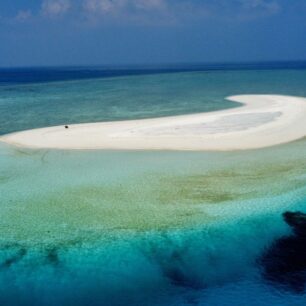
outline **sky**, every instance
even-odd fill
[[[95,65],[114,65],[192,63],[275,61],[306,60],[306,0],[0,0],[0,67]]]

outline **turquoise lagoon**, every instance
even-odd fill
[[[259,259],[275,240],[291,232],[282,219],[282,212],[289,210],[306,210],[306,139],[291,143],[264,149],[234,152],[65,151],[49,150],[31,150],[0,144],[0,305],[305,305],[306,294],[293,292],[284,287],[273,284],[264,279]],[[188,72],[23,84],[4,84],[0,86],[0,128],[2,134],[24,129],[57,124],[150,117],[215,110],[240,105],[224,100],[227,95],[246,93],[273,93],[306,96],[306,70],[248,70],[244,71],[218,71]]]

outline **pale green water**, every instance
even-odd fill
[[[147,231],[177,228],[183,226],[195,226],[213,222],[214,218],[209,213],[211,209],[227,208],[231,204],[238,208],[244,202],[280,196],[293,190],[305,187],[305,179],[304,175],[306,168],[304,140],[293,144],[264,150],[226,153],[115,152],[32,151],[19,148],[4,147],[1,151],[1,166],[2,210],[5,214],[1,222],[16,223],[13,227],[13,239],[24,240],[41,240],[41,231],[45,232],[58,230],[58,233],[50,232],[50,238],[63,235],[67,227],[86,233],[92,229],[120,231],[125,230]],[[7,238],[12,228],[8,226],[2,229]]]
[[[245,300],[250,305],[305,305],[305,295],[292,293],[267,284],[261,276],[257,260],[264,250],[277,238],[290,232],[280,215],[287,210],[306,209],[306,139],[292,143],[265,149],[235,152],[174,152],[64,151],[28,150],[0,144],[0,305],[246,305]],[[7,118],[1,115],[1,127],[16,129],[37,124],[31,120],[37,116],[38,126],[48,119],[53,124],[61,105],[51,109],[52,100],[41,102],[40,97],[48,97],[47,90],[54,92],[59,87],[59,99],[65,99],[64,83],[26,85],[35,88],[41,87],[42,93],[37,97],[24,91],[25,85],[15,86],[7,99],[2,97],[2,103],[11,117]],[[187,83],[181,81],[179,92],[184,95],[183,85],[186,86],[186,105],[179,101],[176,109],[175,95],[161,94],[166,100],[164,109],[162,102],[153,105],[148,103],[148,114],[166,115],[168,108],[183,111],[189,105],[187,94],[193,80],[201,90],[191,101],[190,111],[205,107],[197,99],[208,88],[217,88],[215,107],[223,105],[220,96],[238,93],[231,89],[238,80],[228,81],[228,86],[220,87],[225,75],[212,74],[208,81],[200,74],[174,75],[169,78],[190,79]],[[268,83],[280,84],[291,74],[302,92],[302,72],[262,72]],[[126,91],[132,91],[131,79],[106,80],[78,82],[89,92],[104,82],[126,84]],[[257,72],[241,72],[240,79],[243,89],[247,85],[246,76],[250,79],[258,78]],[[25,98],[25,117],[20,111],[13,113],[11,105],[22,102]],[[73,121],[78,121],[76,114],[84,112],[73,108],[73,98],[67,107]],[[143,94],[156,76],[143,77]],[[250,83],[259,93],[265,85],[258,81],[257,85]],[[120,104],[120,116],[129,117],[129,113],[121,111],[125,104]],[[160,76],[160,84],[164,84],[169,76]],[[142,108],[135,106],[130,115],[137,109],[143,117]],[[289,87],[280,91],[294,91],[296,87]],[[125,92],[132,106],[134,98]],[[209,100],[213,96],[212,92],[203,101]],[[79,91],[80,101],[84,92]],[[90,115],[89,111],[83,119]]]
[[[192,299],[203,294],[202,290],[190,291],[189,287],[197,289],[231,284],[249,277],[249,273],[254,273],[254,262],[264,248],[275,238],[288,231],[281,219],[281,212],[305,205],[306,161],[305,157],[306,141],[300,141],[292,144],[263,150],[229,153],[105,152],[32,151],[1,146],[0,166],[2,170],[1,183],[1,281],[6,297],[14,299],[16,290],[22,299],[29,298],[29,303],[33,303],[33,296],[39,300],[42,291],[47,305],[66,300],[70,303],[76,298],[88,302],[93,295],[101,302],[112,300],[111,304],[119,305],[127,300],[132,304],[181,303],[190,295]],[[186,288],[172,284],[176,277],[186,283]],[[256,281],[251,287],[260,286],[261,281]],[[155,296],[155,290],[162,290],[161,295]]]

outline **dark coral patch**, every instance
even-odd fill
[[[0,268],[9,268],[14,264],[18,263],[27,253],[27,250],[24,248],[20,248],[15,254],[11,256],[4,260],[4,262],[0,264]]]
[[[53,248],[49,250],[48,249],[46,257],[49,264],[50,263],[52,265],[56,266],[60,264],[60,260],[58,254],[58,250],[55,248]]]
[[[305,291],[306,279],[306,214],[299,212],[286,212],[283,215],[285,222],[292,227],[294,233],[290,236],[284,237],[276,241],[268,251],[263,256],[260,261],[263,266],[263,275],[268,281],[285,289],[293,291],[297,293],[302,293]]]

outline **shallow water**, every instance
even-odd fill
[[[30,304],[58,305],[58,303],[80,305],[90,303],[94,305],[155,305],[200,304],[211,300],[212,305],[224,305],[242,302],[248,291],[258,290],[264,301],[275,298],[286,304],[292,297],[291,293],[268,286],[262,278],[256,260],[273,239],[289,232],[281,217],[282,211],[297,209],[305,205],[306,160],[305,156],[306,140],[264,150],[247,151],[238,153],[104,152],[32,151],[1,146],[0,166],[2,170],[0,185],[1,197],[1,212],[0,299],[2,303],[14,303],[26,301]],[[240,285],[245,293],[240,295]],[[297,301],[303,297],[299,294]]]
[[[288,144],[259,150],[232,152],[149,152],[29,150],[0,144],[0,305],[247,305],[305,305],[306,296],[303,292],[297,293],[282,285],[273,284],[264,279],[259,259],[274,240],[290,233],[290,229],[284,222],[281,215],[286,210],[306,210],[306,139]],[[5,119],[5,123],[1,122],[1,127],[8,126],[18,129],[22,126],[40,125],[43,121],[33,122],[36,100],[28,95],[29,108],[34,114],[22,116],[19,111],[14,114],[10,102],[6,101],[7,112],[21,120]],[[55,123],[46,111],[50,105],[36,98],[45,120]],[[161,103],[156,106],[149,105],[149,115],[161,114],[167,108]],[[30,84],[55,89],[58,84]],[[148,76],[143,81],[147,87],[156,76]],[[166,99],[170,110],[176,109],[176,103]],[[190,78],[189,72],[186,76],[172,74],[172,78]],[[206,108],[195,97],[194,106]],[[110,83],[125,81],[121,78],[106,80]],[[226,91],[216,93],[216,97],[234,92]],[[270,83],[279,82],[275,74]],[[74,111],[70,115],[77,121]],[[128,82],[126,90],[132,90]],[[294,72],[285,71],[284,76]],[[135,115],[135,110],[131,109],[131,114]],[[129,112],[121,112],[125,117]]]

